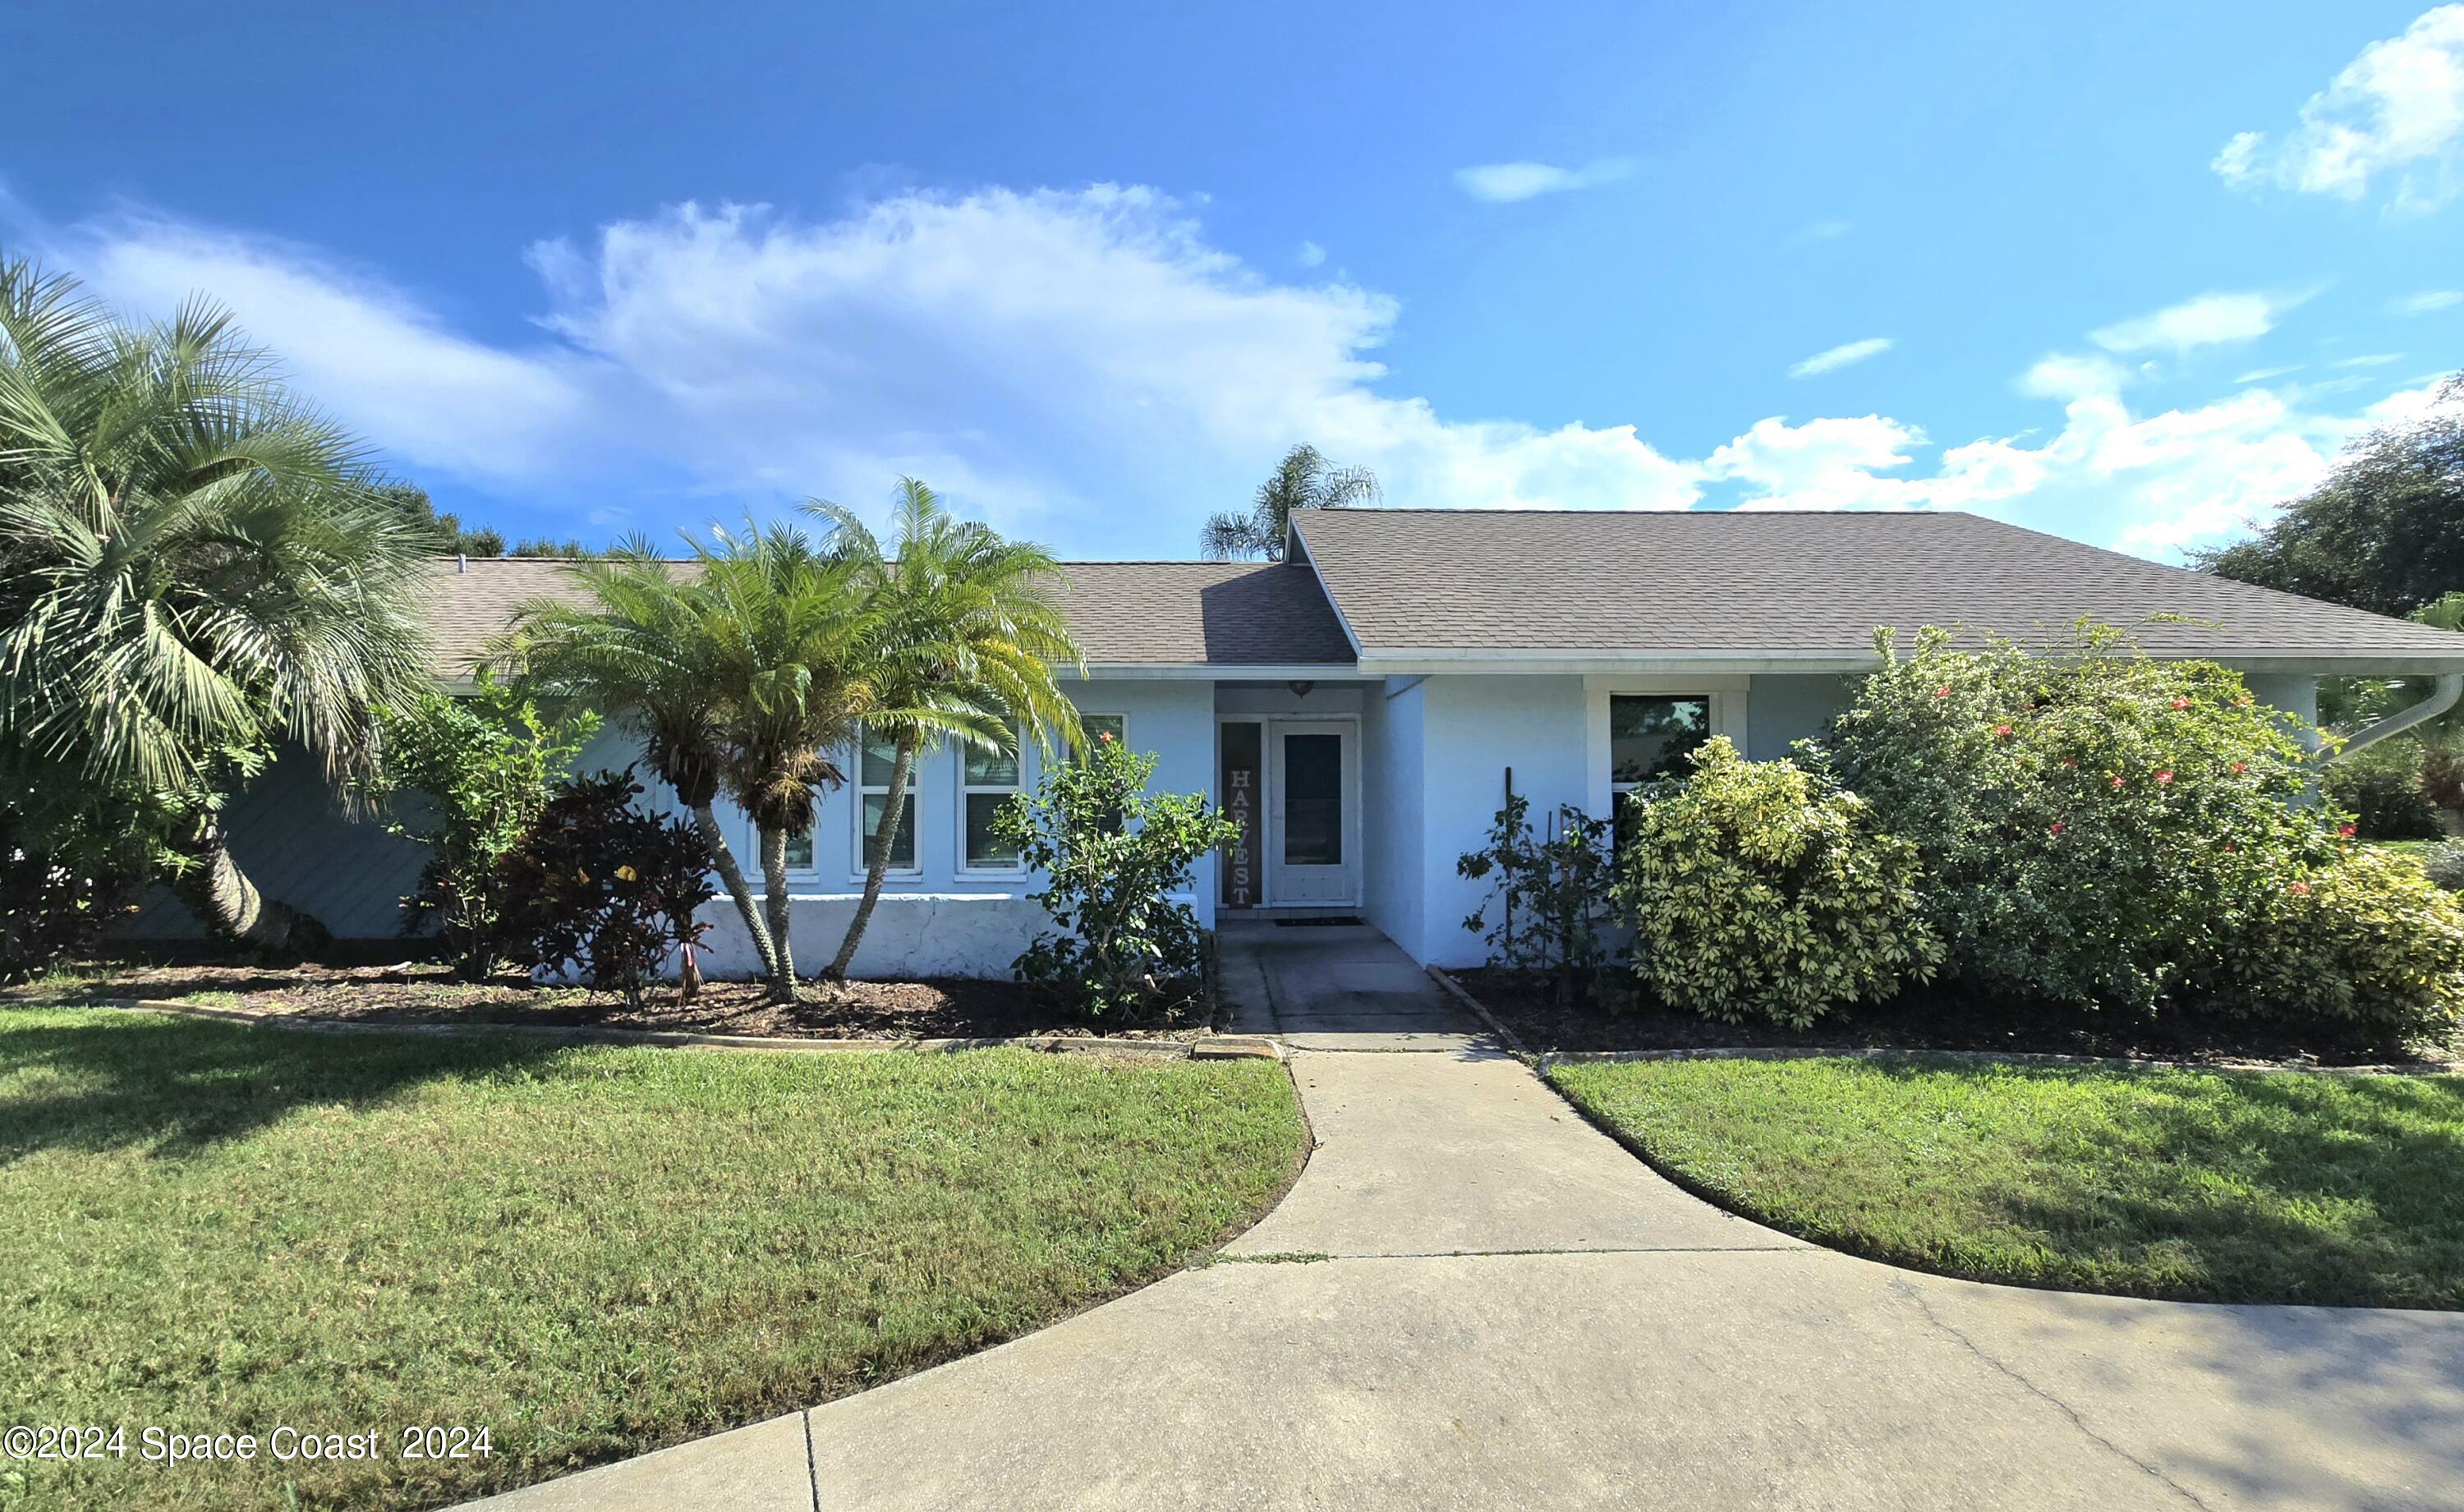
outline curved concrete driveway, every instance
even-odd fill
[[[1518,1062],[1468,1045],[1429,1052],[1297,1050],[1291,1063],[1320,1146],[1288,1198],[1218,1260],[998,1348],[815,1410],[499,1499],[506,1507],[1053,1508],[1253,1507],[1341,1509],[1538,1506],[1731,1508],[2464,1507],[2464,1316],[2437,1313],[2190,1305],[2024,1291],[1913,1275],[1806,1245],[1707,1207],[1658,1177],[1576,1116]]]

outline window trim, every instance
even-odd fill
[[[1016,781],[1007,785],[976,784],[969,781],[967,772],[968,751],[963,748],[953,749],[955,800],[954,850],[954,875],[963,878],[1020,878],[1028,872],[1023,858],[1006,864],[977,863],[967,855],[969,797],[983,794],[1012,795],[1032,791],[1029,751],[1023,721],[1013,719],[1010,726],[1017,742],[1015,753]],[[917,836],[919,861],[922,838],[920,829]]]
[[[852,754],[853,782],[849,784],[852,842],[850,880],[860,883],[867,879],[866,854],[868,836],[865,821],[865,798],[875,793],[888,794],[888,785],[873,787],[864,783],[865,731],[859,726]],[[923,858],[926,853],[926,821],[919,796],[930,760],[920,755],[909,776],[906,807],[913,822],[913,866],[903,868],[893,864],[885,870],[885,878],[907,880],[920,879],[924,874]]]
[[[1131,723],[1129,714],[1124,712],[1117,712],[1110,710],[1081,710],[1078,716],[1083,730],[1087,721],[1090,719],[1116,719],[1120,725],[1119,743],[1126,749],[1132,749],[1130,733]]]
[[[1709,698],[1708,734],[1727,735],[1742,753],[1748,749],[1748,731],[1749,678],[1742,675],[1658,676],[1592,675],[1585,677],[1585,810],[1594,817],[1615,819],[1619,787],[1613,779],[1610,699],[1614,696],[1697,696]]]

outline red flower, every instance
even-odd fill
[[[2348,838],[2354,837],[2356,833],[2356,825],[2352,823],[2347,823],[2341,826],[2339,830],[2340,837]]]
[[[2176,696],[2171,701],[2171,707],[2175,710],[2185,710],[2189,706],[2189,702],[2186,697]]]
[[[2161,784],[2168,784],[2173,778],[2173,773],[2168,770],[2156,772],[2155,780]]]
[[[2013,727],[2007,723],[1995,726],[1993,734],[1997,736],[2006,737],[2013,735]]]
[[[2078,766],[2078,761],[2074,758],[2064,758],[2061,763],[2064,767],[2075,768]]]
[[[1114,738],[1113,734],[1108,731],[1099,733],[1097,737],[1099,742],[1108,743],[1111,742]]]
[[[1937,698],[1946,698],[1949,696],[1951,690],[1949,685],[1945,685],[1937,689]]]
[[[2246,763],[2239,761],[2232,763],[2231,770],[2235,774],[2240,774],[2246,771]]]
[[[2312,890],[2308,883],[2300,881],[2296,881],[2290,885],[2290,891],[2296,894],[2307,894]]]
[[[2224,847],[2229,852],[2237,852],[2237,845],[2232,843],[2227,843]]]
[[[2117,790],[2125,785],[2124,778],[2117,775],[2110,778],[2110,785]]]
[[[2065,825],[2063,822],[2056,821],[2049,826],[2049,834],[2057,836],[2063,832]]]

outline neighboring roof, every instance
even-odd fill
[[[2260,670],[2351,668],[2408,672],[2464,668],[2464,636],[2130,557],[1963,513],[1426,511],[1373,508],[1303,512],[1293,528],[1360,650],[1363,671],[1425,669],[1468,661],[1773,663],[1844,668],[1870,661],[1874,628],[1937,625],[2038,643],[2065,641],[2082,614],[2124,629],[2150,654],[2211,656]],[[2203,623],[2146,623],[2161,614]]]
[[[1063,564],[1067,582],[1063,602],[1089,667],[1350,668],[1353,651],[1315,577],[1306,570],[1250,563],[1151,562],[1082,562]],[[569,559],[443,559],[430,563],[429,579],[435,671],[443,677],[464,677],[488,640],[507,628],[518,604],[538,597],[578,599],[580,591]]]

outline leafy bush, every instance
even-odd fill
[[[0,984],[14,984],[44,974],[60,958],[91,950],[112,918],[128,910],[145,873],[148,847],[138,833],[134,815],[113,806],[87,804],[65,806],[56,799],[28,788],[0,802]]]
[[[506,913],[519,895],[506,891],[504,860],[524,839],[549,799],[551,782],[564,771],[599,725],[595,713],[549,721],[531,703],[481,672],[475,691],[465,698],[430,692],[405,708],[378,710],[383,736],[377,774],[362,786],[364,797],[383,804],[387,833],[418,841],[431,851],[412,894],[403,900],[405,935],[435,925],[457,974],[469,980],[484,980],[499,963],[496,946]]]
[[[1537,838],[1529,821],[1529,800],[1513,794],[1494,816],[1486,848],[1459,856],[1457,874],[1471,881],[1497,875],[1496,888],[1463,923],[1489,947],[1491,963],[1519,970],[1554,972],[1560,1002],[1572,1001],[1577,986],[1610,960],[1607,930],[1614,920],[1609,891],[1614,873],[1610,822],[1590,818],[1574,805],[1560,805],[1546,839]],[[1495,924],[1487,918],[1492,906],[1498,910]]]
[[[1888,634],[1877,638],[1886,659],[1831,730],[1826,752],[1836,777],[1868,802],[1884,827],[1914,842],[1922,855],[1926,916],[1950,947],[1949,971],[1971,986],[2015,997],[2154,1010],[2218,962],[2288,881],[2333,857],[2338,814],[2305,802],[2311,773],[2298,719],[2259,706],[2236,673],[2205,662],[2156,662],[2125,646],[2115,632],[2083,625],[2072,655],[2035,658],[2005,643],[1970,654],[1952,649],[1946,632],[1924,630],[1911,655],[1896,656]]]
[[[2428,850],[2422,859],[2423,869],[2434,884],[2450,891],[2464,890],[2464,840],[2450,840]]]
[[[2326,865],[2312,867],[2270,889],[2266,905],[2247,919],[2214,981],[2200,994],[2220,1011],[2346,1022],[2396,1038],[2444,1043],[2464,1020],[2464,907],[2404,856],[2365,845],[2345,847]]]
[[[1945,951],[1920,912],[1917,846],[1878,829],[1862,801],[1790,760],[1748,762],[1723,735],[1693,754],[1693,774],[1665,794],[1639,803],[1618,866],[1615,900],[1636,930],[1635,967],[1642,981],[1670,1003],[1733,1023],[1758,1018],[1800,1029],[1842,1003],[1886,999],[1906,980],[1930,981]]]
[[[645,811],[633,801],[643,791],[630,768],[561,782],[522,842],[501,860],[495,885],[511,903],[492,944],[508,959],[536,972],[579,974],[600,990],[619,992],[638,1009],[646,986],[680,950],[685,953],[683,997],[689,1000],[699,979],[693,950],[704,930],[695,913],[717,893],[711,881],[713,855],[694,827],[683,819]]]
[[[1200,857],[1238,839],[1240,826],[1214,810],[1202,795],[1150,795],[1145,789],[1157,765],[1155,756],[1133,756],[1108,734],[1099,735],[1082,759],[1048,766],[1032,800],[1022,794],[1001,807],[993,833],[1017,847],[1024,866],[1048,874],[1048,887],[1035,896],[1060,930],[1039,934],[1013,964],[1018,979],[1066,990],[1091,1015],[1150,1012],[1194,996],[1204,971],[1204,937],[1192,909],[1167,896],[1189,887],[1192,866]]]
[[[2321,776],[2321,785],[2339,807],[2353,814],[2359,836],[2366,840],[2406,840],[2437,838],[2444,833],[2425,778],[2425,751],[2418,738],[2399,735],[2329,762]]]

